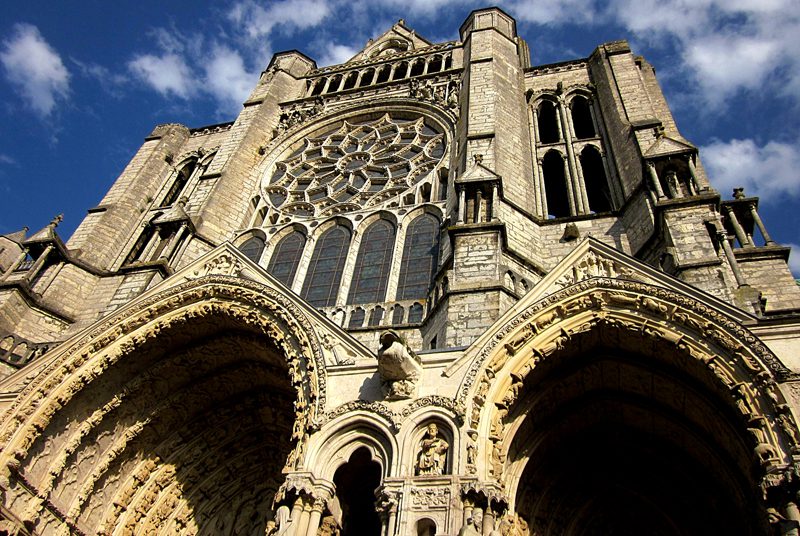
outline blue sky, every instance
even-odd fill
[[[235,119],[243,101],[274,52],[295,48],[315,59],[320,66],[344,61],[401,17],[421,35],[435,42],[456,39],[458,28],[470,11],[487,4],[450,0],[306,0],[215,2],[145,0],[133,3],[99,1],[59,2],[28,1],[5,4],[0,34],[0,234],[28,225],[34,232],[58,213],[66,214],[59,230],[65,239],[103,195],[156,123],[177,122],[193,127]],[[624,38],[655,67],[683,135],[701,148],[701,158],[714,184],[728,198],[733,186],[744,185],[748,194],[761,196],[761,212],[775,240],[795,246],[791,266],[800,275],[800,109],[800,14],[795,0],[510,0],[497,3],[518,20],[518,31],[529,43],[534,65],[588,56],[599,43]]]

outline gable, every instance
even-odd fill
[[[417,35],[415,31],[409,28],[405,25],[405,21],[401,19],[388,30],[376,39],[368,41],[367,45],[357,54],[350,59],[347,63],[380,58],[400,53],[409,52],[430,46],[432,43],[426,39]]]

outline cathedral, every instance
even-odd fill
[[[696,147],[681,135],[650,64],[621,40],[598,45],[588,57],[536,66],[513,18],[496,7],[471,12],[454,42],[431,43],[401,20],[343,64],[323,68],[299,51],[275,53],[234,121],[204,126],[156,125],[113,185],[66,242],[58,233],[59,218],[32,234],[27,228],[0,237],[0,535],[552,536],[631,535],[796,535],[800,529],[800,288],[787,267],[789,249],[772,241],[754,198],[742,190],[719,192],[710,184]]]

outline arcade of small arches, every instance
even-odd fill
[[[531,133],[535,146],[534,181],[536,185],[536,213],[542,217],[559,218],[611,211],[622,204],[622,195],[618,187],[613,166],[604,149],[606,144],[604,128],[593,103],[590,92],[578,89],[567,94],[540,94],[535,97],[529,91]]]
[[[403,58],[391,63],[386,63],[382,65],[366,66],[348,72],[315,78],[308,81],[308,96],[324,95],[391,82],[447,71],[453,68],[452,52],[446,51],[414,58]]]

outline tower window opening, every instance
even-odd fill
[[[557,151],[551,150],[545,156],[543,160],[542,167],[548,212],[550,218],[570,217],[570,207],[563,158]]]
[[[590,210],[594,212],[606,212],[612,210],[612,205],[611,196],[603,162],[602,157],[596,148],[592,146],[586,146],[580,154],[580,163],[587,194]]]
[[[561,138],[558,126],[557,113],[555,105],[549,101],[543,101],[538,110],[538,123],[539,139],[540,143],[557,143]]]
[[[571,115],[575,136],[579,139],[596,138],[596,132],[591,113],[590,105],[587,99],[581,96],[577,96],[572,101],[570,106],[571,110]]]

